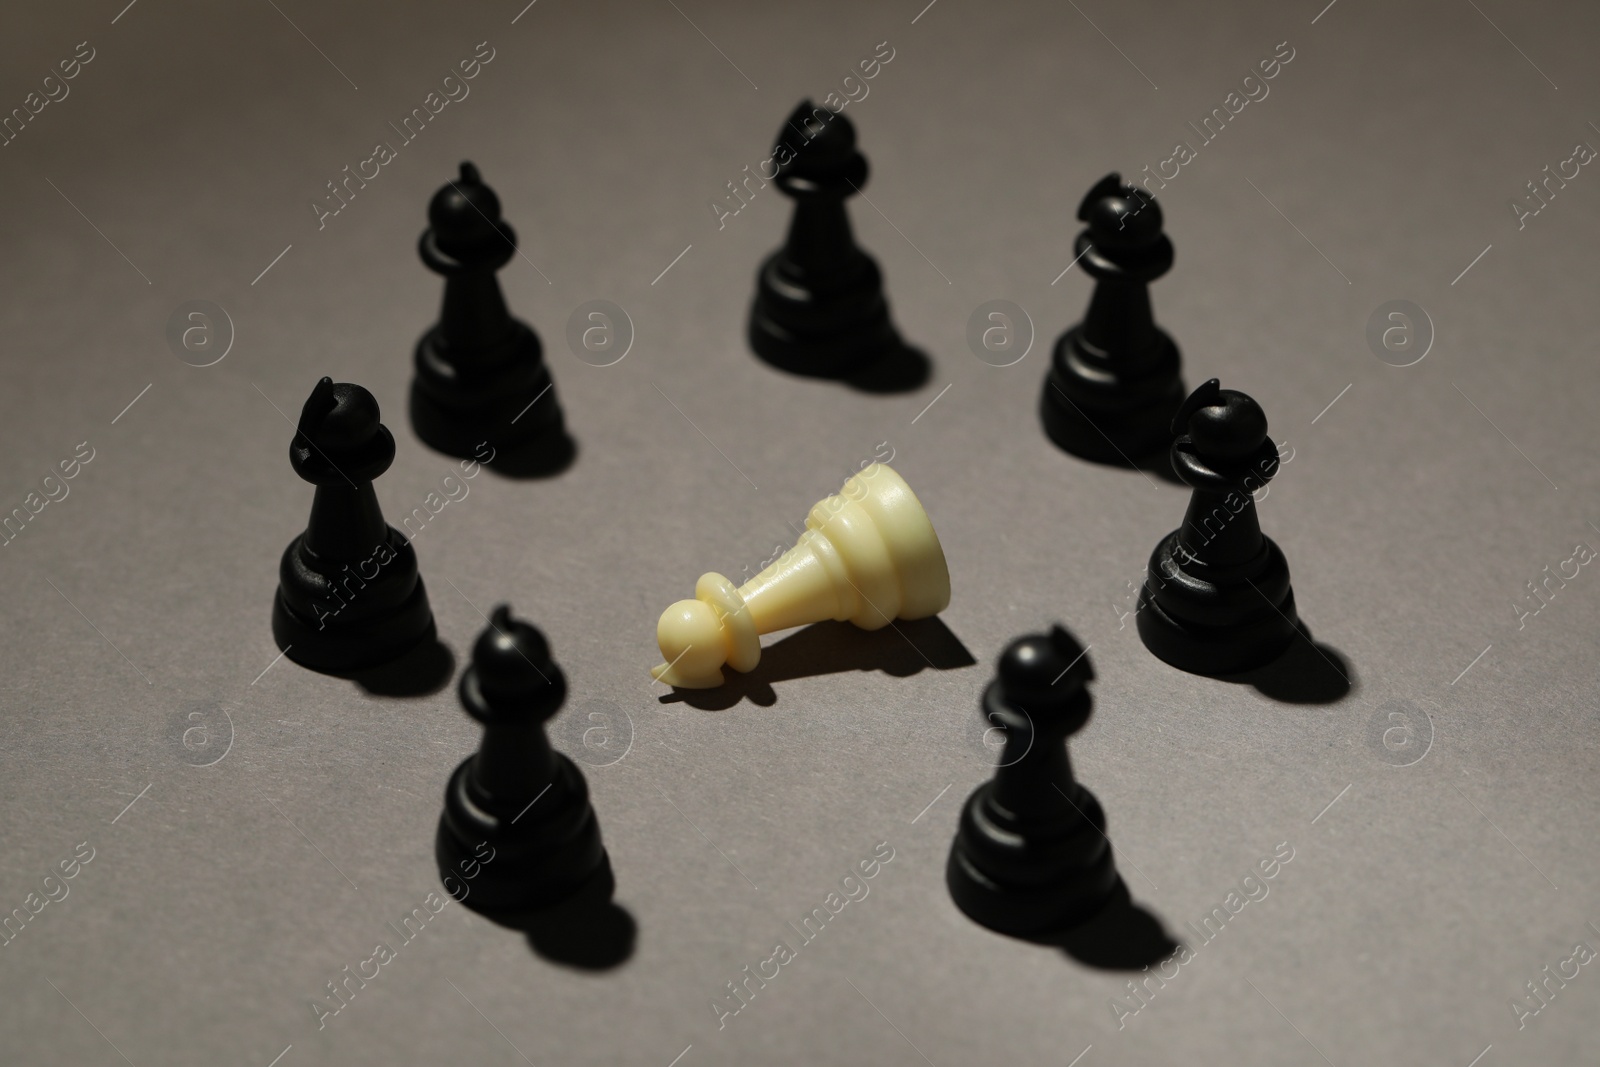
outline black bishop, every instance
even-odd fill
[[[1093,704],[1085,684],[1095,676],[1084,648],[1059,625],[1049,632],[1015,639],[999,658],[997,677],[983,692],[982,709],[989,724],[1005,730],[1005,742],[995,777],[975,790],[965,802],[947,864],[946,883],[956,904],[973,920],[997,932],[1026,937],[1056,933],[1091,917],[1110,900],[1119,883],[1099,801],[1074,779],[1065,740],[1088,722]]]
[[[517,233],[501,218],[501,202],[471,162],[462,162],[458,179],[440,188],[428,206],[429,226],[418,241],[422,262],[446,279],[441,318],[418,341],[414,355],[415,372],[410,397],[410,418],[418,438],[445,454],[489,462],[499,453],[508,452],[556,470],[571,458],[572,449],[539,338],[530,326],[510,314],[495,273],[517,253]]]
[[[1115,172],[1102,179],[1083,199],[1076,216],[1088,224],[1075,240],[1075,259],[1096,283],[1084,320],[1066,331],[1055,344],[1040,403],[1041,418],[1048,436],[1060,447],[1080,457],[1103,463],[1130,464],[1165,448],[1171,441],[1170,423],[1183,397],[1179,352],[1171,338],[1154,323],[1148,284],[1168,271],[1175,257],[1171,240],[1164,234],[1162,210],[1146,190],[1124,183]]]
[[[306,531],[291,542],[281,557],[279,586],[271,618],[275,641],[290,659],[316,670],[336,674],[355,672],[394,660],[436,635],[433,618],[414,552],[406,535],[385,523],[372,482],[388,468],[396,455],[394,437],[382,423],[376,399],[365,388],[323,377],[304,405],[289,456],[296,474],[317,487]]]
[[[470,907],[491,915],[522,913],[553,906],[610,877],[610,867],[584,777],[571,760],[551,747],[544,724],[558,713],[567,693],[565,677],[552,659],[546,639],[530,624],[513,618],[506,604],[493,610],[489,626],[478,638],[459,684],[459,700],[467,712],[485,727],[479,751],[460,764],[449,780],[436,839],[436,859],[447,890]]]
[[[1257,401],[1240,391],[1220,388],[1217,378],[1203,383],[1183,404],[1171,427],[1177,436],[1170,448],[1172,468],[1194,490],[1182,525],[1162,539],[1152,553],[1138,605],[1137,629],[1146,647],[1159,658],[1180,669],[1202,675],[1227,675],[1262,666],[1281,656],[1301,632],[1285,554],[1261,530],[1253,494],[1277,473],[1280,463],[1276,445],[1267,434],[1267,418]]]
[[[861,190],[867,179],[868,163],[856,146],[855,128],[845,116],[813,105],[803,100],[778,133],[776,185],[795,205],[785,244],[761,264],[748,329],[749,343],[761,360],[794,374],[843,379],[867,372],[873,364],[898,352],[902,344],[890,320],[880,269],[874,260],[855,243],[844,201]]]

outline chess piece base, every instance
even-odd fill
[[[483,458],[485,445],[493,451],[547,449],[554,452],[571,446],[538,335],[527,324],[514,320],[512,333],[491,351],[474,355],[475,373],[465,376],[447,359],[437,326],[424,334],[415,348],[415,372],[409,400],[409,414],[416,436],[436,451],[463,458]]]
[[[762,264],[748,326],[748,341],[757,356],[770,365],[796,375],[826,378],[848,378],[897,349],[902,343],[891,322],[878,266],[866,255],[860,276],[840,291],[808,290],[786,276],[780,267],[781,253],[775,253]]]
[[[1159,355],[1136,375],[1107,369],[1108,357],[1083,341],[1079,327],[1064,332],[1053,348],[1051,367],[1044,384],[1040,404],[1040,417],[1047,435],[1059,447],[1079,457],[1100,463],[1125,464],[1165,449],[1172,441],[1171,422],[1185,396],[1177,347],[1168,335],[1158,329]]]
[[[364,619],[357,624],[341,626],[336,623],[317,624],[304,618],[288,605],[281,589],[276,593],[272,617],[272,630],[276,643],[288,658],[303,666],[323,673],[340,674],[358,671],[393,661],[420,644],[435,639],[436,631],[424,585],[419,577],[412,593],[398,606],[380,617]]]
[[[1092,916],[1112,895],[1118,880],[1109,843],[1104,834],[1105,814],[1093,794],[1079,788],[1076,804],[1084,819],[1065,836],[1041,840],[1022,829],[998,826],[986,813],[992,783],[985,783],[967,799],[947,863],[946,882],[952,898],[965,914],[988,929],[1015,936],[1038,935],[1069,927]]]
[[[469,790],[469,773],[474,756],[460,763],[450,780],[436,838],[436,859],[442,876],[468,888],[462,903],[484,914],[518,913],[546,908],[575,895],[610,866],[583,776],[565,755],[556,753],[557,777],[546,792],[513,817],[499,817],[475,802]],[[494,851],[488,860],[479,850],[485,844]],[[475,863],[479,872],[472,880],[465,876]]]
[[[1179,564],[1178,533],[1165,537],[1152,554],[1150,575],[1171,575],[1159,584],[1159,592],[1152,591],[1150,577],[1141,588],[1136,614],[1136,627],[1145,646],[1158,658],[1186,672],[1208,676],[1224,676],[1266,665],[1281,656],[1301,632],[1286,561],[1277,545],[1266,537],[1259,560],[1226,584],[1210,584],[1183,573]],[[1215,623],[1195,621],[1210,616]],[[1165,600],[1174,610],[1162,607]],[[1175,611],[1182,606],[1182,618]]]

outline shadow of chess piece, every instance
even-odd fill
[[[1048,436],[1062,449],[1095,462],[1130,465],[1170,444],[1172,419],[1183,397],[1179,351],[1170,337],[1154,324],[1148,284],[1170,270],[1174,256],[1172,242],[1164,235],[1162,211],[1147,191],[1124,183],[1115,172],[1098,182],[1079,206],[1077,217],[1088,224],[1074,242],[1077,260],[1096,283],[1084,320],[1064,333],[1055,344],[1040,403],[1041,418]]]
[[[454,674],[455,658],[450,648],[436,639],[417,645],[398,658],[376,667],[349,673],[349,677],[364,692],[374,696],[391,697],[417,697],[431,695],[445,689]]]
[[[501,203],[470,162],[462,162],[458,179],[439,189],[428,206],[429,226],[418,241],[422,262],[446,279],[440,320],[421,337],[414,352],[415,375],[410,394],[410,415],[416,435],[432,448],[453,456],[480,459],[497,452],[517,457],[522,466],[541,474],[554,473],[570,462],[574,452],[536,332],[510,314],[495,273],[516,254],[516,233],[501,217]]]
[[[447,889],[472,874],[464,895],[453,890],[451,894],[472,909],[505,919],[552,906],[585,892],[585,887],[610,877],[609,863],[584,777],[571,760],[552,748],[544,728],[566,698],[566,683],[538,629],[511,617],[508,606],[500,605],[477,640],[459,685],[459,700],[468,713],[485,726],[479,751],[460,764],[449,781],[436,839],[436,859]]]
[[[1006,739],[995,777],[975,790],[964,804],[946,868],[946,882],[955,904],[974,921],[997,932],[1033,939],[1091,918],[1110,901],[1119,882],[1100,805],[1094,796],[1074,780],[1066,748],[1066,737],[1084,727],[1093,705],[1085,686],[1094,675],[1084,649],[1059,625],[1049,633],[1015,639],[1000,657],[997,677],[985,690],[981,705],[988,721],[1004,727]]]
[[[1266,665],[1281,656],[1301,634],[1287,562],[1279,547],[1262,533],[1253,495],[1279,471],[1278,448],[1267,435],[1267,418],[1257,402],[1242,392],[1221,389],[1216,378],[1203,383],[1183,404],[1173,421],[1172,467],[1193,490],[1183,524],[1160,541],[1152,553],[1140,595],[1136,621],[1141,640],[1154,655],[1183,671],[1210,676],[1233,675]]]
[[[513,925],[525,933],[530,948],[544,959],[581,970],[600,971],[617,967],[631,957],[637,942],[637,923],[627,910],[614,902],[615,882],[610,865],[606,860],[594,875],[563,900],[544,909],[519,916]]]
[[[1304,621],[1300,619],[1298,632],[1283,654],[1264,665],[1238,674],[1220,676],[1223,681],[1249,685],[1273,701],[1290,704],[1325,705],[1337,703],[1349,696],[1356,686],[1353,667],[1341,650],[1313,638]]]
[[[856,149],[856,135],[850,120],[803,100],[778,133],[776,185],[796,204],[784,246],[761,263],[748,329],[749,344],[766,363],[794,374],[840,379],[860,378],[880,359],[901,353],[904,348],[890,320],[879,266],[854,242],[844,200],[865,185],[868,169],[866,158]],[[911,382],[915,374],[900,376]]]
[[[1136,970],[1151,966],[1172,955],[1180,946],[1167,932],[1159,918],[1133,900],[1120,875],[1111,895],[1101,908],[1082,922],[1037,939],[1042,943],[1055,945],[1078,963],[1103,970]]]
[[[897,622],[894,627],[864,632],[850,623],[829,620],[805,627],[763,648],[761,662],[749,673],[733,672],[720,687],[705,689],[674,689],[658,698],[662,708],[680,702],[703,711],[724,711],[748,699],[754,706],[771,707],[778,701],[774,684],[794,679],[848,672],[880,672],[895,677],[909,677],[926,669],[944,671],[974,666],[976,661],[957,636],[939,617]]]
[[[289,658],[314,670],[335,674],[356,672],[394,661],[435,637],[434,622],[413,549],[404,534],[385,523],[372,482],[388,468],[396,455],[391,432],[381,424],[378,404],[367,389],[323,377],[306,402],[289,453],[294,472],[317,487],[306,531],[290,543],[282,557],[272,619],[274,640]]]

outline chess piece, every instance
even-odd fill
[[[570,759],[551,748],[544,726],[559,710],[567,694],[565,677],[551,658],[547,642],[536,628],[511,616],[508,606],[500,605],[473,647],[471,663],[459,682],[459,699],[466,711],[485,726],[479,751],[461,763],[449,779],[436,839],[436,859],[447,889],[464,904],[490,915],[520,913],[549,907],[573,897],[598,879],[610,884],[610,868],[584,777]]]
[[[421,337],[414,352],[415,373],[410,396],[410,414],[415,432],[427,445],[452,456],[483,459],[486,452],[548,453],[554,467],[572,450],[537,333],[510,314],[495,273],[516,253],[516,231],[500,217],[501,203],[471,162],[462,162],[459,179],[448,183],[435,194],[428,208],[429,224],[418,241],[422,262],[446,279],[440,320]]]
[[[1220,389],[1217,378],[1203,383],[1183,404],[1172,425],[1177,437],[1170,450],[1173,469],[1194,490],[1182,526],[1163,538],[1152,553],[1138,603],[1137,628],[1146,647],[1164,661],[1183,670],[1202,675],[1227,675],[1263,665],[1282,655],[1300,631],[1286,559],[1276,543],[1262,534],[1253,494],[1277,473],[1280,461],[1275,443],[1267,436],[1267,420],[1258,402],[1242,392]]]
[[[757,355],[769,364],[795,374],[834,378],[850,378],[902,346],[889,318],[881,273],[875,261],[855,244],[843,201],[866,184],[867,159],[857,150],[854,127],[847,118],[805,101],[791,114],[778,136],[776,185],[796,203],[785,244],[761,264],[748,330],[749,342]]]
[[[378,404],[366,388],[321,378],[304,406],[289,454],[295,474],[317,486],[306,531],[290,543],[281,558],[279,586],[271,623],[276,642],[289,658],[307,667],[329,673],[354,672],[393,660],[435,635],[434,622],[413,549],[404,534],[384,522],[372,482],[388,468],[396,455],[392,433],[381,424]]]
[[[887,465],[873,463],[846,481],[840,492],[813,505],[796,545],[740,588],[717,572],[702,575],[695,586],[695,599],[676,602],[661,615],[656,632],[664,661],[650,672],[658,680],[679,688],[712,688],[723,684],[723,665],[748,673],[760,661],[759,635],[826,620],[849,621],[866,630],[877,630],[897,619],[915,620],[937,614],[950,603],[950,580],[942,548],[923,507],[902,478]]]
[[[1064,333],[1056,342],[1041,398],[1041,417],[1048,436],[1060,447],[1085,459],[1125,465],[1164,448],[1171,442],[1170,423],[1183,397],[1178,350],[1171,338],[1154,324],[1148,285],[1170,269],[1174,256],[1172,242],[1162,233],[1162,210],[1146,190],[1124,184],[1115,172],[1098,182],[1081,203],[1076,217],[1088,224],[1075,241],[1076,261],[1097,281],[1084,320]]]
[[[965,802],[947,864],[946,881],[955,903],[971,918],[990,929],[1018,936],[1039,935],[1063,929],[1094,914],[1111,897],[1118,881],[1101,807],[1093,795],[1074,780],[1066,746],[1067,737],[1081,729],[1089,719],[1093,702],[1084,685],[1094,677],[1086,651],[1059,625],[1049,632],[1012,641],[1000,658],[997,679],[986,687],[981,703],[987,721],[1005,730],[1005,742],[994,778],[974,791]]]

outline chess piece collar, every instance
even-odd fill
[[[1277,446],[1267,434],[1268,424],[1262,407],[1251,397],[1239,391],[1220,388],[1219,380],[1214,378],[1203,383],[1183,402],[1173,420],[1172,431],[1176,436],[1170,453],[1174,469],[1186,484],[1194,488],[1222,492],[1239,489],[1246,474],[1264,482],[1276,474],[1279,465]]]
[[[465,271],[494,271],[505,265],[515,253],[517,237],[512,226],[501,218],[501,206],[496,194],[482,179],[474,163],[463,161],[460,166],[459,178],[439,188],[428,207],[429,226],[419,240],[419,251],[426,265],[436,272],[447,276]]]

